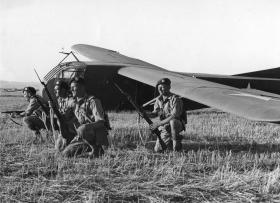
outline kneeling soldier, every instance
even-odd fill
[[[74,113],[75,107],[75,102],[73,98],[70,93],[70,89],[68,84],[64,81],[60,80],[55,83],[54,92],[56,96],[58,105],[58,110],[61,115],[64,122],[65,126],[61,126],[57,119],[54,115],[53,109],[51,107],[50,113],[51,121],[53,132],[55,144],[55,148],[59,151],[62,151],[72,140],[75,136],[76,134],[75,125],[77,125],[77,120]],[[59,127],[60,128],[62,127],[67,128],[62,132],[66,132],[66,135],[62,135],[64,136],[63,138],[61,134],[56,135],[58,134],[54,131]]]
[[[151,130],[158,128],[161,133],[161,137],[163,141],[164,141],[168,148],[174,151],[180,151],[182,148],[182,142],[181,144],[182,137],[179,133],[185,129],[186,117],[185,111],[184,109],[182,100],[176,95],[170,92],[171,85],[171,81],[167,78],[162,78],[164,79],[159,80],[156,87],[160,95],[157,98],[154,105],[154,110],[148,115],[151,117],[155,117],[159,116],[160,121],[154,123],[150,126]],[[158,138],[154,149],[157,152],[161,151],[161,147]]]
[[[29,103],[26,110],[19,115],[23,118],[23,122],[27,127],[33,131],[35,136],[35,141],[39,138],[41,142],[42,141],[42,137],[40,131],[42,129],[47,129],[49,125],[49,121],[46,114],[48,111],[47,103],[41,96],[37,95],[36,96],[36,91],[34,87],[24,87],[23,92],[24,96]]]
[[[100,100],[93,96],[87,95],[85,88],[85,84],[84,79],[80,78],[74,78],[70,83],[71,90],[76,103],[75,112],[74,110],[75,115],[78,120],[79,125],[77,129],[77,135],[72,141],[65,149],[63,152],[63,155],[69,157],[81,154],[90,151],[89,154],[97,157],[104,153],[102,146],[108,146],[108,132],[105,126],[105,116]]]

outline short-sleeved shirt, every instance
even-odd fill
[[[160,116],[161,120],[162,120],[172,115],[173,115],[175,119],[181,120],[181,116],[183,113],[184,109],[182,100],[176,95],[171,93],[164,101],[163,96],[159,96],[156,100],[154,105],[154,109],[153,112],[157,112]]]
[[[44,112],[43,108],[42,107],[43,104],[46,108],[47,107],[47,103],[41,96],[37,95],[33,96],[31,96],[29,100],[29,103],[26,110],[25,111],[25,112],[27,116],[34,115],[41,117],[42,113],[43,112]]]
[[[75,107],[75,101],[72,97],[68,97],[64,98],[60,97],[58,99],[58,105],[59,109],[58,109],[61,114],[63,115],[66,120],[70,120],[74,118],[72,117],[75,117],[74,113]]]
[[[79,123],[81,124],[85,124],[95,122],[101,120],[105,121],[104,117],[104,113],[100,100],[94,97],[95,96],[90,96],[86,95],[84,98],[79,101],[76,101],[75,114],[76,118],[77,118]]]

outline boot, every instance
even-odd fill
[[[33,141],[33,144],[38,144],[43,142],[43,140],[42,136],[40,132],[40,130],[36,130],[34,133],[35,137]]]
[[[177,152],[182,150],[182,145],[181,140],[173,140],[173,151],[177,151]]]
[[[102,156],[104,153],[104,151],[101,145],[96,145],[98,146],[94,147],[94,157],[97,158],[100,156]]]

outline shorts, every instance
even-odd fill
[[[180,142],[182,140],[182,136],[179,133],[183,131],[184,129],[183,123],[179,120],[175,119],[173,119],[175,131],[176,132],[174,136],[175,136],[173,139],[171,131],[171,127],[170,123],[163,125],[158,128],[160,132],[160,136],[163,141],[167,146],[168,149],[172,150],[173,145],[172,140],[176,140]],[[162,150],[162,148],[160,144],[158,139],[157,138],[156,143],[154,149],[155,152],[158,152]]]

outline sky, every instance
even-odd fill
[[[70,51],[73,44],[88,44],[114,50],[131,57],[137,58],[170,70],[184,72],[192,72],[218,74],[236,74],[270,68],[280,67],[280,0],[142,0],[47,0],[0,0],[0,80],[17,81],[38,81],[33,70],[35,67],[41,78],[58,63],[64,56],[58,53],[62,50]]]

